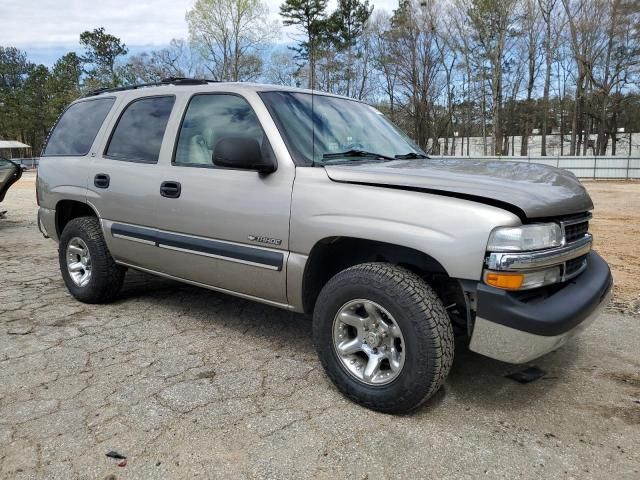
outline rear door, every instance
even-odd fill
[[[280,161],[275,172],[265,175],[256,171],[221,168],[213,163],[216,145],[222,139],[229,136],[257,140],[264,154],[271,155],[286,149],[264,105],[254,93],[245,97],[231,93],[197,93],[190,97],[176,135],[175,155],[172,159],[163,158],[160,165],[161,177],[155,187],[154,197],[158,210],[157,224],[163,271],[177,277],[277,303],[286,303],[286,264],[288,253],[291,194],[295,171],[293,164]],[[162,183],[180,189],[162,194],[159,190]]]
[[[158,161],[164,157],[170,158],[172,148],[164,146],[163,141],[166,128],[171,116],[175,100],[174,95],[138,96],[121,96],[117,109],[118,113],[112,118],[108,132],[98,146],[90,163],[87,200],[98,212],[102,221],[106,241],[111,253],[118,262],[158,270],[157,250],[153,237],[140,234],[142,228],[154,226],[157,208],[159,183]]]

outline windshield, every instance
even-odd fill
[[[318,165],[342,162],[358,162],[394,159],[398,155],[407,158],[426,158],[424,152],[377,110],[371,106],[352,100],[322,95],[312,95],[308,93],[274,91],[261,93],[262,98],[277,123],[291,154],[299,165]]]

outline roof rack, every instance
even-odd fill
[[[124,91],[156,86],[169,85],[203,85],[217,82],[216,80],[181,77],[170,77],[163,79],[159,82],[143,83],[118,87],[106,88],[99,88],[86,93],[83,97],[89,97],[98,95],[104,93]]]

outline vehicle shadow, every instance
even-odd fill
[[[274,307],[135,271],[130,269],[118,301],[125,302],[135,299],[150,299],[179,316],[187,309],[190,317],[199,319],[204,329],[214,328],[219,320],[226,329],[232,329],[243,335],[262,340],[267,337],[275,344],[287,344],[289,354],[306,358],[315,357],[311,334],[311,320],[309,316],[282,310]],[[461,339],[456,342],[455,362],[443,388],[411,416],[426,414],[452,396],[456,404],[466,410],[516,410],[526,408],[552,392],[558,383],[562,383],[564,371],[573,364],[579,353],[579,346],[574,342],[527,365],[514,365],[494,360],[472,352],[468,348],[468,341]],[[504,376],[532,365],[538,366],[548,372],[544,377],[529,384],[520,384]]]
[[[443,389],[449,394],[454,395],[457,401],[473,409],[496,410],[516,410],[527,408],[551,394],[564,383],[566,377],[580,354],[578,342],[571,342],[554,352],[522,365],[514,365],[489,358],[468,350],[468,340],[458,340],[456,344],[455,360],[452,369]],[[544,372],[541,377],[529,383],[523,384],[505,376],[532,366],[540,368]]]
[[[190,317],[201,320],[203,328],[214,327],[220,320],[226,328],[232,328],[239,331],[244,335],[251,335],[253,330],[257,336],[272,335],[278,339],[287,340],[287,336],[301,337],[302,343],[297,347],[296,341],[291,344],[302,354],[308,354],[312,346],[310,317],[230,295],[129,269],[121,292],[116,302],[125,302],[136,299],[147,299],[151,298],[165,309],[175,312],[176,316],[182,315],[186,309]]]

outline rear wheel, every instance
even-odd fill
[[[454,336],[450,320],[441,302],[431,287],[415,274],[401,267],[383,263],[368,263],[355,266],[338,273],[325,285],[316,303],[313,325],[314,340],[322,363],[329,376],[341,392],[354,401],[372,409],[390,413],[403,413],[416,408],[433,395],[441,386],[451,367],[454,351]]]
[[[114,299],[122,286],[126,269],[116,264],[109,252],[103,237],[99,222],[96,217],[79,217],[68,222],[61,235],[59,246],[59,263],[63,279],[69,291],[77,300],[87,303],[105,303]]]

